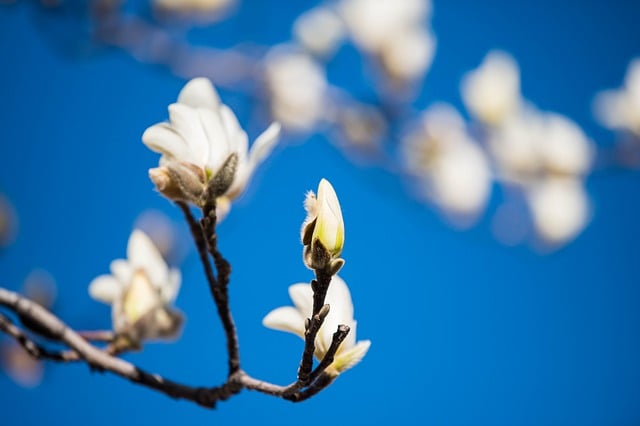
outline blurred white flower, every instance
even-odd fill
[[[325,301],[330,306],[330,310],[315,340],[315,355],[318,360],[322,360],[331,344],[333,335],[336,331],[339,325],[347,325],[351,330],[338,349],[333,362],[326,371],[330,374],[336,376],[357,364],[364,357],[370,346],[371,342],[368,340],[356,342],[356,322],[353,317],[354,310],[350,292],[345,282],[337,275],[332,278]],[[304,339],[305,329],[305,320],[312,316],[313,293],[309,284],[299,283],[289,287],[289,294],[296,307],[280,307],[270,312],[263,320],[263,325],[269,328],[293,333]]]
[[[153,0],[154,9],[165,17],[169,15],[174,18],[187,18],[190,20],[204,23],[208,23],[216,20],[234,4],[237,0]]]
[[[468,136],[462,117],[449,105],[439,104],[431,107],[422,117],[420,128],[404,139],[403,152],[407,169],[421,184],[421,190],[446,213],[464,216],[464,223],[482,211],[490,194],[492,180],[488,161],[482,149]]]
[[[431,64],[435,51],[435,38],[427,29],[427,20],[431,11],[431,2],[426,0],[342,0],[338,9],[356,45],[365,51],[379,58],[385,70],[391,77],[402,80],[411,80],[422,77]]]
[[[315,127],[322,119],[326,111],[326,105],[325,98],[328,87],[324,71],[309,55],[286,46],[278,46],[270,51],[266,58],[266,83],[270,94],[271,112],[274,118],[282,123],[285,128],[298,131],[308,131]]]
[[[212,181],[222,182],[218,197],[218,207],[228,208],[231,201],[242,193],[257,166],[269,155],[278,139],[280,128],[279,123],[274,123],[258,137],[249,151],[247,135],[240,126],[234,113],[229,107],[221,103],[218,95],[208,79],[204,78],[195,78],[188,82],[179,94],[178,102],[168,106],[170,121],[156,124],[148,128],[142,136],[142,140],[151,150],[163,154],[160,160],[160,168],[150,169],[150,176],[160,192],[169,198],[191,202],[198,205],[207,185]],[[223,216],[227,211],[219,211],[219,216]],[[231,161],[234,155],[236,161]]]
[[[342,0],[338,9],[347,26],[356,44],[366,50],[372,52],[380,51],[385,44],[399,33],[405,31],[407,27],[421,26],[430,14],[432,2],[423,0]]]
[[[19,385],[26,388],[32,388],[36,387],[41,383],[44,376],[44,366],[42,362],[29,355],[24,348],[15,342],[7,342],[0,343],[0,365],[9,378],[10,378]]]
[[[307,216],[302,227],[302,240],[304,245],[312,245],[318,240],[333,258],[337,257],[341,254],[344,244],[344,223],[339,202],[336,193],[329,181],[323,178],[319,183],[317,199],[312,191],[308,191],[305,201],[305,208],[307,212]]]
[[[134,222],[134,228],[142,231],[150,238],[168,264],[173,265],[179,265],[187,254],[190,241],[186,234],[182,232],[182,222],[174,222],[171,218],[161,211],[153,209],[147,209],[140,213]]]
[[[327,56],[333,53],[344,37],[345,30],[342,21],[335,11],[325,6],[319,6],[304,13],[297,18],[294,24],[293,31],[296,39],[306,50],[315,55],[323,56]]]
[[[533,217],[533,222],[537,232],[547,243],[555,245],[565,244],[576,237],[585,227],[589,218],[589,201],[582,182],[578,179],[567,177],[554,177],[542,181],[533,186],[528,193],[528,199]]]
[[[630,62],[626,73],[624,86],[617,90],[609,90],[599,93],[595,99],[594,104],[596,115],[604,126],[611,129],[628,131],[640,138],[640,58],[636,58]]]
[[[414,80],[424,76],[427,70],[431,65],[435,53],[436,45],[436,41],[433,35],[422,28],[416,27],[417,28],[409,27],[406,29],[398,32],[395,37],[383,46],[380,52],[380,57],[382,64],[391,77],[401,80]]]
[[[526,109],[520,113],[502,122],[499,127],[491,129],[488,133],[488,148],[495,161],[500,177],[508,182],[524,184],[529,179],[537,174],[541,166],[538,151],[542,133],[541,128],[541,121],[538,114]]]
[[[486,56],[480,66],[463,77],[461,84],[461,92],[464,103],[469,112],[482,122],[489,125],[498,125],[518,111],[521,102],[520,85],[520,75],[517,63],[509,54],[499,51],[491,51]]]
[[[592,163],[594,152],[593,145],[580,127],[566,117],[553,113],[543,113],[529,107],[523,109],[516,115],[508,119],[499,126],[489,132],[489,148],[496,161],[497,166],[503,178],[515,183],[524,184],[529,180],[550,174],[581,176],[588,172]]]
[[[564,175],[583,175],[587,173],[591,166],[593,158],[593,145],[581,128],[575,123],[566,117],[553,113],[546,113],[543,118],[544,133],[540,139],[541,147],[540,154],[542,163],[552,173]]]
[[[182,315],[170,306],[177,296],[181,279],[180,271],[173,269],[169,269],[159,252],[148,236],[141,231],[135,229],[129,239],[127,250],[127,259],[114,260],[110,265],[111,275],[103,275],[94,279],[89,286],[89,293],[94,299],[112,305],[112,317],[114,332],[126,337],[134,346],[144,340],[175,337],[179,333],[183,320]]]

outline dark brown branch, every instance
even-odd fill
[[[309,377],[309,381],[313,382],[329,367],[334,360],[335,355],[340,346],[350,331],[350,328],[346,325],[339,325],[338,328],[332,337],[332,342],[326,353],[321,361],[315,369],[311,373]]]
[[[178,201],[176,204],[182,211],[188,224],[198,252],[201,262],[203,266],[209,287],[212,288],[216,285],[216,280],[208,255],[206,242],[200,225],[193,215],[190,208],[186,203]]]
[[[206,407],[213,408],[218,400],[226,399],[241,389],[240,384],[228,382],[219,387],[210,388],[200,387],[189,387],[164,378],[156,374],[149,373],[124,360],[114,357],[103,351],[93,346],[55,316],[41,306],[6,289],[0,288],[0,305],[6,307],[22,317],[27,317],[47,330],[48,334],[60,342],[65,344],[92,368],[97,371],[109,371],[131,381],[161,392],[174,398],[180,398],[190,400]],[[22,332],[17,333],[15,329],[3,327],[3,331],[20,341]],[[57,357],[47,357],[44,352],[31,351],[30,353],[36,357],[60,361]]]
[[[19,328],[7,317],[1,314],[0,315],[0,330],[12,337],[23,347],[28,354],[37,359],[46,359],[61,362],[68,362],[81,360],[76,352],[71,350],[63,351],[52,351],[39,344],[34,341],[24,332]]]
[[[305,323],[305,344],[298,372],[298,384],[297,388],[303,387],[308,385],[310,381],[310,377],[313,366],[313,355],[315,351],[315,339],[320,328],[328,311],[323,315],[320,314],[324,308],[326,296],[332,276],[327,270],[316,270],[316,279],[311,281],[311,286],[313,293],[313,312],[312,317]]]
[[[4,332],[15,339],[35,358],[60,362],[77,361],[86,362],[92,370],[101,372],[108,371],[137,384],[153,389],[173,398],[189,400],[207,408],[214,408],[217,402],[225,400],[245,389],[249,389],[295,402],[304,401],[327,387],[335,380],[336,376],[325,372],[326,367],[331,363],[336,350],[348,332],[348,327],[341,325],[334,335],[332,344],[325,357],[311,375],[311,383],[306,389],[297,382],[288,386],[281,386],[256,379],[239,369],[229,376],[226,382],[217,387],[192,387],[169,380],[157,374],[147,372],[126,361],[112,355],[107,348],[102,350],[92,345],[75,331],[67,326],[64,322],[41,306],[13,292],[0,288],[0,306],[4,306],[22,318],[28,318],[49,337],[67,346],[70,350],[58,352],[52,352],[34,342],[28,335],[4,315],[0,314],[0,331]]]
[[[207,251],[213,258],[218,274],[216,282],[210,288],[212,294],[226,335],[228,359],[228,374],[230,376],[240,370],[239,342],[235,325],[229,306],[228,285],[231,272],[231,268],[229,263],[218,250],[216,227],[217,222],[215,197],[207,197],[208,200],[203,207],[203,217],[200,222],[202,233],[205,238]],[[201,246],[197,248],[201,251]]]
[[[290,396],[285,398],[293,402],[301,402],[310,398],[314,396],[321,391],[333,383],[337,376],[326,373],[322,373],[308,388],[300,392],[297,392]]]

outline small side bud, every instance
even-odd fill
[[[337,258],[337,259],[332,260],[329,265],[329,271],[331,275],[336,275],[344,265],[345,261],[341,258]]]
[[[233,183],[236,174],[238,163],[238,156],[236,153],[232,153],[226,160],[225,162],[215,175],[210,179],[207,185],[206,196],[216,199],[226,193]]]
[[[328,304],[324,304],[318,313],[318,317],[322,320],[324,320],[329,313],[330,311],[330,305]]]
[[[197,205],[204,191],[204,177],[198,168],[187,163],[169,162],[167,164],[157,168],[153,168],[149,170],[149,176],[159,192],[170,200],[191,202]]]

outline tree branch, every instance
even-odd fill
[[[313,366],[313,355],[315,351],[315,339],[324,319],[330,310],[327,309],[323,316],[321,314],[325,306],[329,306],[324,304],[329,286],[333,275],[326,270],[315,270],[316,275],[316,279],[311,281],[311,286],[313,293],[313,311],[312,316],[305,324],[305,344],[298,372],[298,385],[292,388],[300,388],[308,385],[312,379],[310,377]]]
[[[228,285],[231,272],[231,267],[228,261],[222,256],[217,247],[217,240],[216,225],[217,221],[215,197],[207,197],[207,201],[202,209],[203,215],[200,224],[206,243],[206,248],[208,252],[213,258],[218,274],[215,284],[210,288],[215,301],[218,313],[226,335],[228,359],[228,374],[230,376],[240,370],[240,361],[238,337],[234,321],[229,306]],[[199,252],[203,247],[198,247]]]
[[[77,352],[71,350],[55,352],[50,350],[30,339],[29,336],[13,323],[9,318],[2,314],[0,314],[0,330],[12,337],[23,347],[28,354],[37,359],[46,359],[61,362],[79,361],[80,359]]]
[[[348,327],[340,326],[334,335],[332,344],[325,357],[311,374],[310,385],[305,389],[298,381],[288,386],[282,386],[259,380],[252,377],[240,369],[229,375],[226,382],[216,387],[193,387],[169,380],[157,374],[151,373],[115,356],[108,352],[109,347],[102,350],[92,345],[80,335],[61,320],[43,307],[18,294],[0,287],[0,305],[12,311],[22,318],[27,318],[49,337],[69,347],[67,351],[53,352],[38,344],[6,316],[0,313],[0,330],[13,338],[32,356],[37,359],[61,362],[79,361],[87,363],[91,369],[101,372],[108,371],[135,383],[155,390],[175,399],[183,399],[191,401],[208,408],[215,408],[217,402],[226,400],[240,392],[245,388],[281,398],[294,402],[304,401],[327,387],[335,380],[336,376],[325,372],[326,367],[332,362],[335,352],[348,332]]]
[[[124,360],[114,357],[90,344],[58,318],[41,306],[13,292],[0,288],[0,305],[6,307],[22,317],[29,318],[47,331],[49,335],[66,345],[92,368],[97,371],[109,371],[133,382],[156,390],[176,399],[180,398],[190,400],[206,407],[213,408],[218,400],[225,399],[240,390],[237,384],[228,382],[219,387],[210,388],[200,387],[189,387],[145,371]],[[37,358],[61,361],[60,357],[55,356],[51,357],[49,352],[38,350],[38,346],[34,344],[36,350],[28,349],[25,345],[31,347],[29,343],[22,344],[24,334],[8,321],[1,321],[3,331],[13,337],[27,349],[28,353]]]
[[[224,259],[217,249],[217,245],[215,204],[208,203],[203,210],[204,218],[198,223],[189,206],[183,202],[175,202],[182,211],[188,224],[207,278],[208,285],[226,336],[228,357],[228,377],[240,369],[239,347],[237,333],[229,307],[229,301],[227,287],[231,270],[229,263]],[[217,279],[210,262],[209,255],[213,257],[218,273]]]

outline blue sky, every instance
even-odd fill
[[[400,179],[374,168],[354,165],[321,136],[312,136],[303,144],[284,141],[220,228],[220,247],[233,265],[231,304],[238,327],[244,368],[256,377],[284,384],[293,380],[303,342],[293,336],[262,328],[261,318],[272,309],[289,303],[287,286],[312,279],[302,262],[299,238],[304,193],[326,176],[338,191],[346,224],[345,267],[341,274],[351,288],[360,339],[372,339],[372,347],[363,362],[314,399],[297,405],[248,391],[210,411],[137,387],[109,374],[91,373],[86,366],[48,365],[42,385],[25,390],[0,374],[1,410],[7,424],[78,424],[236,422],[240,424],[374,424],[499,425],[638,424],[640,418],[640,289],[637,254],[640,231],[639,172],[602,169],[586,180],[595,213],[590,226],[571,244],[545,256],[526,246],[507,248],[492,239],[489,217],[465,233],[451,229],[429,208],[410,198]],[[68,33],[32,4],[0,7],[0,96],[2,100],[0,156],[0,190],[12,200],[21,222],[17,241],[0,255],[0,284],[16,290],[34,267],[47,269],[59,283],[56,313],[76,328],[109,327],[110,309],[88,298],[87,285],[95,276],[107,272],[110,260],[124,256],[128,236],[138,215],[149,208],[159,210],[179,223],[180,213],[154,191],[146,173],[158,160],[139,140],[144,128],[166,118],[166,109],[185,82],[162,68],[141,64],[121,51],[108,49],[69,54]],[[560,112],[574,119],[601,146],[611,145],[615,136],[598,127],[591,114],[591,99],[598,90],[620,86],[629,60],[640,55],[640,8],[632,2],[572,1],[435,2],[432,25],[439,42],[434,64],[414,105],[419,109],[438,99],[462,106],[457,87],[462,74],[477,66],[490,48],[508,50],[521,64],[523,94],[542,108]],[[188,315],[182,338],[176,344],[153,344],[125,358],[147,369],[193,385],[216,385],[225,378],[225,344],[193,249],[182,264],[183,286],[176,305]],[[193,39],[224,47],[245,40],[269,45],[289,39],[291,19],[314,2],[246,2],[240,14],[212,29],[195,31]],[[220,95],[235,108],[253,138],[267,125],[251,117],[254,105],[224,89]],[[361,86],[348,51],[343,51],[344,62],[329,70],[342,84]]]

